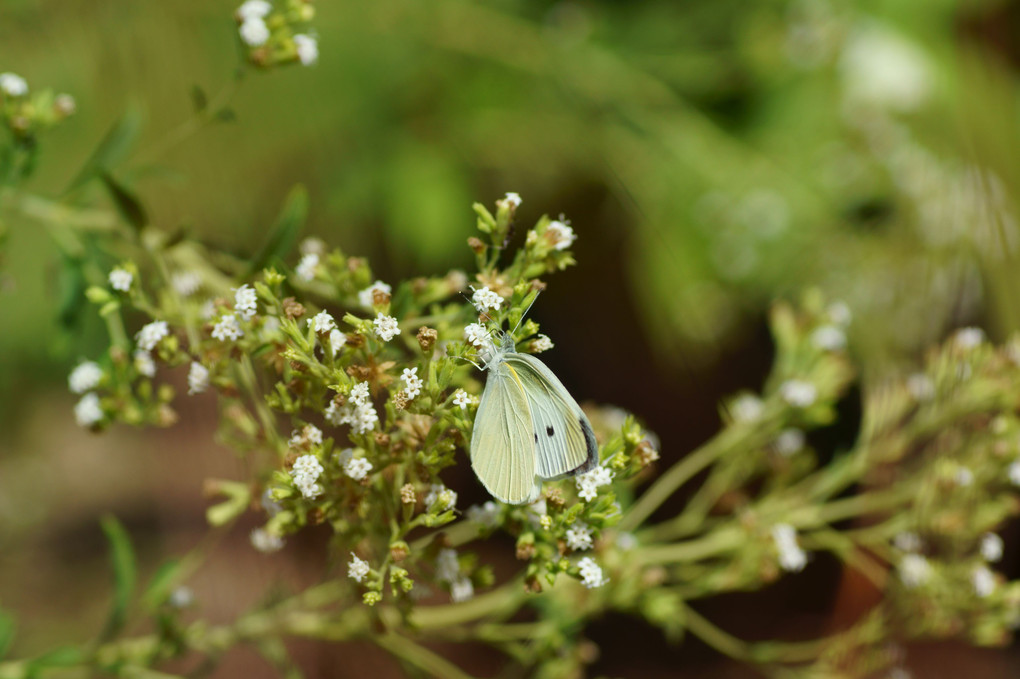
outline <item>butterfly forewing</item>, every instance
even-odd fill
[[[535,456],[532,441],[532,415],[528,400],[519,381],[505,364],[499,363],[491,368],[477,411],[471,443],[471,463],[474,471],[491,495],[508,504],[521,504],[537,497],[535,479]]]
[[[504,360],[508,367],[521,380],[526,394],[533,425],[533,441],[535,448],[535,471],[538,476],[548,479],[570,474],[587,472],[598,464],[598,447],[590,424],[580,407],[558,379],[540,360],[527,354],[509,353]]]

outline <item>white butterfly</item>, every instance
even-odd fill
[[[538,499],[543,480],[584,473],[594,468],[599,462],[598,445],[587,417],[556,376],[539,360],[531,355],[517,353],[512,334],[504,334],[499,347],[489,344],[489,356],[482,367],[490,372],[476,415],[470,450],[472,469],[492,496],[505,503],[521,504]]]

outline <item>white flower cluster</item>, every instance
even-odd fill
[[[340,350],[347,342],[346,334],[342,333],[337,329],[330,330],[329,339],[331,354],[335,359]]]
[[[898,568],[900,578],[906,588],[913,589],[922,586],[930,580],[932,573],[931,565],[925,557],[919,554],[913,553],[907,553],[900,561]]]
[[[589,549],[593,546],[592,533],[592,529],[586,524],[582,522],[578,522],[566,530],[565,537],[566,544],[572,551],[580,551]]]
[[[975,327],[969,327],[958,330],[955,334],[953,340],[955,345],[963,350],[971,350],[981,345],[985,340],[985,334],[982,329]]]
[[[0,73],[0,90],[6,95],[12,97],[18,97],[23,96],[28,93],[28,85],[24,78],[16,74],[10,72]]]
[[[296,34],[293,38],[296,52],[301,65],[310,66],[317,62],[319,54],[317,41],[314,37],[304,34]]]
[[[806,438],[804,432],[799,429],[793,428],[789,428],[780,432],[777,437],[774,445],[777,452],[784,457],[790,457],[803,449],[806,442]]]
[[[990,596],[994,591],[997,584],[994,572],[986,566],[982,565],[975,568],[972,573],[971,578],[972,584],[975,592],[979,597],[984,598]]]
[[[260,527],[252,530],[250,534],[250,541],[253,547],[258,551],[264,553],[271,553],[280,550],[284,545],[284,540],[280,537],[269,532],[265,529]]]
[[[84,395],[74,407],[74,413],[77,424],[83,427],[89,427],[101,421],[104,416],[99,398],[95,393],[91,392]]]
[[[791,379],[780,385],[779,391],[783,399],[792,406],[799,408],[807,408],[814,404],[817,398],[817,388],[809,382],[796,379]]]
[[[758,419],[764,413],[764,404],[760,398],[752,394],[743,394],[733,400],[730,406],[731,415],[734,421],[740,423],[752,422]]]
[[[375,429],[378,417],[369,397],[369,387],[367,382],[359,382],[352,387],[347,404],[338,408],[332,400],[324,413],[328,422],[336,426],[347,424],[351,426],[354,433],[364,434]]]
[[[461,573],[460,565],[455,550],[446,548],[441,550],[437,556],[435,575],[437,581],[449,583],[451,590],[451,597],[454,602],[462,602],[472,598],[474,591],[472,582]]]
[[[922,373],[916,373],[909,376],[906,381],[906,387],[908,391],[914,399],[920,402],[929,401],[934,398],[936,391],[934,381],[928,376]]]
[[[329,312],[323,310],[307,321],[317,334],[324,334],[329,333],[337,327],[335,321]]]
[[[920,537],[915,533],[911,531],[903,531],[894,536],[893,541],[893,545],[899,550],[910,553],[920,551],[922,547],[922,542]]]
[[[294,463],[290,473],[295,485],[305,498],[313,499],[322,494],[322,487],[316,482],[324,470],[318,459],[314,455],[308,454],[299,457]]]
[[[374,466],[366,459],[354,456],[354,449],[349,448],[341,451],[336,455],[337,462],[341,467],[346,475],[353,480],[358,481],[363,481]]]
[[[464,338],[467,343],[477,347],[481,347],[486,343],[490,341],[489,335],[486,329],[482,324],[476,323],[472,323],[465,327],[464,332]]]
[[[998,535],[994,533],[986,533],[982,538],[980,544],[980,552],[982,556],[986,561],[993,562],[999,561],[1002,557],[1004,549],[1004,544],[1002,538]]]
[[[104,373],[97,363],[90,361],[84,361],[73,369],[68,378],[68,384],[70,391],[76,394],[81,394],[92,389],[97,386],[103,377]]]
[[[125,269],[119,268],[114,268],[109,274],[108,280],[112,288],[119,291],[126,292],[130,289],[133,279],[133,274]]]
[[[202,281],[201,277],[198,273],[191,271],[174,272],[171,278],[171,285],[178,294],[183,297],[188,297],[196,293],[202,285]]]
[[[299,263],[295,269],[296,274],[299,279],[306,282],[314,279],[320,262],[320,258],[318,254],[313,251],[303,255]]]
[[[234,307],[235,313],[248,322],[253,318],[257,311],[257,295],[254,289],[246,284],[244,284],[235,290],[235,303]]]
[[[142,327],[136,335],[135,338],[139,348],[145,351],[152,351],[161,340],[168,336],[169,332],[166,321],[153,321]]]
[[[600,587],[607,583],[608,579],[603,577],[603,571],[591,557],[585,557],[579,560],[578,565],[582,579],[581,584],[588,589],[592,589]]]
[[[401,333],[396,319],[383,313],[378,313],[373,323],[375,333],[383,342],[388,342]]]
[[[391,286],[377,279],[373,284],[358,292],[358,298],[359,304],[366,309],[372,309],[374,305],[374,294],[377,290],[391,295],[392,291]]]
[[[609,485],[612,481],[614,474],[609,468],[598,466],[590,471],[579,475],[574,479],[577,487],[579,496],[586,501],[591,501],[597,496],[598,488],[604,486]]]
[[[323,433],[319,428],[312,424],[306,424],[299,430],[294,430],[291,435],[288,444],[292,447],[319,445],[323,444]]]
[[[798,546],[796,530],[792,525],[783,523],[772,527],[772,537],[778,552],[780,567],[789,572],[801,571],[807,563],[807,557],[804,551]]]
[[[214,327],[211,334],[213,338],[224,342],[229,341],[235,341],[245,335],[241,328],[236,315],[232,313],[227,313],[222,315]]]
[[[417,375],[417,367],[412,368],[405,368],[402,373],[402,378],[405,385],[405,394],[408,399],[413,399],[420,394],[423,385],[422,381]]]
[[[466,513],[468,520],[479,524],[488,528],[492,528],[498,525],[500,517],[500,506],[495,502],[490,500],[480,506],[476,505],[472,505],[467,509]]]
[[[549,223],[546,233],[553,248],[557,250],[564,250],[571,246],[576,240],[576,236],[571,226],[561,216],[561,220],[555,220]]]
[[[248,45],[254,47],[263,45],[270,38],[270,31],[265,21],[265,17],[273,10],[271,4],[265,0],[247,0],[237,10],[236,14],[241,23],[239,29],[240,38]]]
[[[472,297],[472,301],[474,305],[479,312],[484,312],[490,309],[495,310],[499,310],[503,302],[502,297],[497,293],[493,291],[487,286],[475,291]]]
[[[474,398],[465,391],[459,388],[455,393],[453,399],[453,403],[458,406],[463,410],[465,410],[474,402]]]
[[[441,483],[439,484],[431,484],[429,493],[426,496],[424,502],[427,508],[436,508],[444,511],[454,509],[458,498],[458,494]]]
[[[351,552],[351,560],[348,565],[348,577],[349,577],[359,583],[363,582],[365,577],[369,574],[370,570],[369,564],[364,560],[361,559]]]
[[[205,392],[208,388],[210,383],[210,374],[207,368],[197,361],[193,361],[190,366],[187,378],[188,388],[188,394],[192,395]]]
[[[833,352],[842,350],[846,347],[847,341],[845,332],[840,328],[834,325],[824,325],[815,329],[811,336],[811,343],[820,350]]]
[[[508,192],[503,199],[497,201],[497,206],[505,206],[514,211],[522,202],[521,196],[515,192]]]
[[[151,378],[155,376],[156,370],[155,364],[150,353],[142,350],[136,350],[133,355],[133,364],[138,373],[146,377]]]
[[[530,348],[533,353],[541,353],[553,348],[554,344],[548,336],[541,334],[530,343]]]

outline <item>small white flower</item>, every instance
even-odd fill
[[[628,532],[621,532],[617,534],[615,542],[617,547],[622,551],[629,551],[636,547],[638,543],[636,536],[632,533]]]
[[[429,493],[425,496],[425,507],[446,510],[454,509],[458,496],[456,492],[449,489],[444,484],[431,484]]]
[[[202,284],[201,276],[197,273],[192,271],[174,272],[171,278],[171,285],[178,294],[183,297],[189,297],[199,290]]]
[[[553,348],[554,344],[548,336],[542,334],[535,338],[530,344],[530,348],[533,353],[541,353],[550,349]]]
[[[607,468],[601,466],[597,466],[589,472],[576,476],[575,481],[578,491],[579,496],[586,501],[591,501],[597,496],[598,488],[603,486],[608,485],[612,482],[613,472]]]
[[[288,442],[289,447],[299,447],[305,445],[321,445],[323,442],[323,433],[319,428],[312,424],[306,424],[299,430],[294,430]]]
[[[168,603],[171,607],[179,609],[187,608],[194,603],[194,593],[188,586],[177,586],[172,592],[168,598]]]
[[[135,350],[133,357],[134,366],[138,373],[146,377],[151,378],[155,376],[156,370],[155,364],[150,353],[142,350]]]
[[[465,327],[464,332],[465,341],[474,346],[479,347],[490,341],[488,333],[483,325],[478,323],[472,323]]]
[[[846,346],[847,342],[846,335],[842,329],[833,325],[826,325],[817,328],[811,335],[811,340],[814,346],[822,350],[835,352],[843,350]]]
[[[845,327],[849,325],[852,319],[852,314],[848,305],[844,302],[840,301],[835,301],[827,308],[827,314],[831,322],[838,326]]]
[[[368,562],[359,558],[351,551],[351,560],[348,565],[348,577],[349,577],[359,583],[363,582],[364,578],[369,575],[370,569]]]
[[[472,397],[468,393],[461,389],[459,389],[454,393],[453,403],[459,406],[462,410],[466,410],[468,406],[472,401]]]
[[[300,280],[307,281],[314,280],[320,261],[319,255],[315,252],[311,252],[303,255],[295,270],[297,276]]]
[[[311,319],[309,320],[309,324],[313,327],[314,331],[319,334],[325,334],[330,332],[337,327],[334,319],[327,311],[322,310]]]
[[[953,340],[957,347],[963,350],[971,350],[981,345],[985,339],[985,334],[982,329],[975,327],[969,327],[958,330],[955,334]]]
[[[515,192],[508,192],[502,200],[496,202],[506,205],[509,209],[514,210],[523,202],[519,194]]]
[[[742,394],[731,402],[730,407],[731,415],[734,421],[742,423],[752,422],[760,418],[764,411],[764,404],[760,398],[752,394]]]
[[[264,20],[258,17],[252,17],[244,19],[238,30],[241,38],[243,42],[252,47],[257,47],[263,45],[270,37],[270,31]]]
[[[786,457],[792,456],[803,449],[805,445],[806,439],[804,432],[795,428],[789,428],[780,432],[775,441],[775,447],[778,453]]]
[[[257,312],[257,296],[255,290],[246,284],[245,284],[235,290],[235,303],[234,308],[236,313],[246,320],[251,320]]]
[[[807,562],[807,556],[797,542],[796,530],[792,525],[783,523],[773,526],[772,531],[773,540],[776,546],[781,568],[789,572],[796,572],[802,570]]]
[[[16,74],[10,72],[0,73],[0,91],[9,96],[14,97],[18,97],[23,96],[28,93],[28,85],[24,78]]]
[[[359,405],[364,405],[369,403],[369,386],[367,382],[357,382],[351,389],[349,395],[352,403]]]
[[[261,19],[268,15],[272,9],[271,4],[265,0],[246,0],[237,10],[236,14],[242,21],[253,18]]]
[[[103,371],[98,364],[92,361],[84,361],[73,369],[68,378],[68,384],[70,391],[76,394],[81,394],[92,389],[98,385],[104,375]]]
[[[153,321],[142,327],[136,335],[135,338],[139,348],[145,351],[152,351],[161,340],[168,336],[169,333],[166,321]]]
[[[472,521],[488,528],[493,528],[498,525],[500,517],[500,507],[494,501],[486,501],[482,506],[473,505],[467,509],[466,513],[468,520]]]
[[[980,553],[985,560],[991,562],[997,562],[1002,558],[1004,545],[1002,538],[998,535],[994,533],[987,533],[981,538],[980,549]]]
[[[567,545],[571,550],[578,551],[589,549],[593,546],[592,531],[584,522],[578,522],[566,530],[565,539]]]
[[[472,301],[474,305],[479,312],[484,312],[490,309],[499,310],[503,301],[500,295],[493,291],[487,286],[475,291],[472,297]]]
[[[200,317],[204,320],[207,321],[211,320],[215,314],[217,309],[213,299],[207,299],[201,306],[199,312]]]
[[[76,112],[77,104],[75,99],[71,94],[63,93],[56,96],[54,100],[54,107],[61,115],[66,116],[72,115]]]
[[[388,342],[401,333],[401,331],[395,318],[381,313],[378,313],[374,323],[376,335],[385,342]]]
[[[779,390],[781,395],[786,402],[795,407],[802,408],[807,408],[814,404],[817,398],[817,388],[812,384],[802,380],[792,379],[786,381],[781,385]]]
[[[190,397],[196,394],[202,394],[209,386],[209,369],[197,361],[192,361],[191,367],[188,370],[188,393]]]
[[[974,480],[974,476],[972,471],[969,468],[961,466],[957,470],[954,476],[954,481],[961,487],[968,487],[972,485]]]
[[[547,228],[547,234],[554,249],[559,250],[563,250],[571,246],[576,241],[576,236],[571,226],[564,221],[555,220],[550,222]]]
[[[264,528],[260,527],[252,530],[250,534],[250,541],[253,547],[258,551],[262,553],[270,553],[278,551],[284,546],[284,540],[280,537],[269,532]]]
[[[359,304],[366,309],[372,309],[374,305],[374,294],[376,290],[389,294],[392,293],[392,288],[387,284],[377,279],[372,285],[358,292],[358,296]]]
[[[451,583],[458,579],[460,575],[460,565],[458,560],[456,550],[449,548],[443,548],[438,554],[436,559],[435,576],[438,581]]]
[[[423,385],[422,381],[417,375],[417,367],[413,368],[407,368],[403,370],[402,376],[405,386],[405,393],[408,399],[413,399],[420,393]]]
[[[329,340],[331,352],[334,359],[340,350],[347,342],[347,336],[334,327],[329,334]]]
[[[898,549],[905,552],[911,553],[920,551],[922,547],[922,543],[921,539],[916,533],[908,531],[898,533],[893,540],[894,546]]]
[[[987,597],[993,593],[996,587],[996,579],[993,571],[986,566],[979,566],[974,569],[971,576],[971,581],[975,592],[979,597],[983,598]]]
[[[282,510],[282,506],[274,499],[272,489],[267,487],[263,492],[260,498],[260,503],[262,507],[270,517],[277,515]]]
[[[603,577],[603,571],[591,557],[584,557],[577,564],[579,568],[582,580],[581,584],[588,589],[592,589],[600,587],[607,583],[609,580]]]
[[[466,577],[461,577],[451,583],[451,598],[453,602],[457,603],[469,600],[474,596],[474,592],[473,585],[470,579]]]
[[[324,470],[318,459],[314,455],[308,454],[300,457],[295,461],[290,472],[295,485],[305,498],[314,499],[322,493],[322,488],[316,482]]]
[[[313,37],[302,34],[296,34],[293,38],[297,55],[302,65],[307,66],[315,64],[318,59],[319,53],[317,40]]]
[[[932,573],[931,565],[925,557],[919,554],[909,553],[904,556],[900,561],[898,568],[901,581],[907,588],[911,589],[922,586],[930,580]]]
[[[219,320],[215,325],[211,333],[212,337],[221,341],[235,341],[243,336],[244,333],[239,324],[237,317],[232,313],[226,313],[221,316]]]
[[[932,379],[923,373],[916,373],[909,376],[906,381],[906,386],[908,391],[915,400],[922,402],[931,400],[935,395],[935,385]]]
[[[343,465],[344,473],[353,480],[360,481],[366,478],[368,473],[373,469],[373,465],[367,460],[363,458],[353,458],[353,457]]]
[[[119,268],[114,268],[109,274],[108,279],[111,286],[114,290],[125,292],[129,291],[133,280],[133,274],[125,269]]]
[[[1011,463],[1007,471],[1010,482],[1016,486],[1020,486],[1020,460]]]
[[[86,393],[78,402],[74,407],[74,413],[77,424],[83,427],[89,427],[101,421],[104,417],[99,398],[95,393]]]

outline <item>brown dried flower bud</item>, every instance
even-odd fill
[[[407,397],[405,392],[401,390],[393,397],[393,401],[395,406],[398,411],[404,411],[410,401]]]
[[[409,483],[407,483],[402,486],[400,490],[401,502],[404,504],[416,504],[416,494],[413,485]]]
[[[545,282],[538,279],[532,279],[529,283],[531,290],[538,292],[542,292],[547,288],[547,284]]]
[[[390,553],[394,561],[400,562],[408,556],[409,552],[409,548],[406,542],[399,541],[393,543],[390,547]]]
[[[543,592],[543,587],[537,576],[532,576],[525,579],[524,588],[527,593],[537,594]]]
[[[560,488],[546,487],[544,494],[548,504],[557,509],[562,509],[566,503]]]
[[[384,432],[376,432],[375,436],[375,440],[378,445],[385,447],[389,446],[390,442],[390,435]]]
[[[354,365],[348,367],[346,371],[348,375],[360,381],[368,381],[372,374],[372,369],[366,366]]]
[[[373,306],[379,307],[388,305],[392,298],[390,293],[377,287],[372,289]]]
[[[646,466],[659,459],[660,455],[648,439],[644,439],[637,446],[634,453],[635,456],[642,466]]]
[[[295,320],[302,317],[305,313],[305,309],[303,305],[298,302],[292,297],[287,297],[282,302],[282,308],[288,319]]]
[[[350,257],[347,261],[347,266],[349,271],[354,272],[363,267],[365,263],[364,259],[359,257]]]
[[[470,248],[478,255],[482,255],[486,251],[487,247],[485,243],[478,238],[471,236],[467,241]]]
[[[432,350],[438,337],[438,334],[436,330],[428,327],[421,327],[417,334],[417,339],[421,347],[423,352],[428,353]]]

